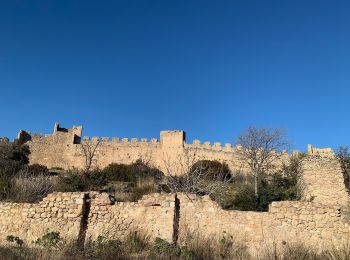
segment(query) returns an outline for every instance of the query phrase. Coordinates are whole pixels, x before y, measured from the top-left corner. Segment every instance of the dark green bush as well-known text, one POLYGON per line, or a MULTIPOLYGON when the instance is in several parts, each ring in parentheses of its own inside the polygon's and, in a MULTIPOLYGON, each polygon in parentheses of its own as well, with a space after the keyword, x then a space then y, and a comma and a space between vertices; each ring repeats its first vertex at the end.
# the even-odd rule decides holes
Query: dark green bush
POLYGON ((102 172, 106 174, 107 181, 114 181, 133 182, 137 182, 138 180, 147 179, 161 180, 164 175, 162 172, 155 168, 150 167, 144 163, 140 159, 134 163, 130 165, 121 164, 113 163, 104 168, 102 172))
POLYGON ((43 165, 37 164, 33 164, 25 167, 25 171, 31 176, 44 175, 48 175, 49 173, 49 171, 47 167, 43 165))
POLYGON ((13 243, 15 243, 17 245, 22 246, 24 242, 22 242, 24 241, 17 236, 9 235, 6 237, 6 241, 13 243))
POLYGON ((58 177, 58 189, 61 191, 71 192, 78 191, 84 191, 88 190, 89 186, 87 176, 86 176, 80 172, 70 171, 65 174, 58 177))
MULTIPOLYGON (((153 247, 153 249, 157 254, 161 255, 165 255, 169 257, 174 256, 180 256, 182 252, 181 248, 175 245, 171 244, 165 240, 158 237, 155 240, 153 247)), ((186 255, 190 255, 190 251, 186 248, 184 248, 183 254, 186 255)))
POLYGON ((100 189, 106 185, 108 184, 108 180, 107 175, 104 171, 94 171, 87 174, 87 178, 89 183, 88 185, 91 190, 96 190, 100 189))
POLYGON ((274 201, 294 200, 298 200, 300 196, 298 185, 298 180, 300 173, 300 161, 303 155, 295 156, 290 159, 289 164, 283 165, 281 170, 269 176, 266 176, 260 180, 258 187, 259 195, 257 200, 255 196, 253 183, 244 184, 239 188, 237 193, 234 197, 230 208, 247 211, 247 210, 254 211, 267 211, 270 203, 274 201))
POLYGON ((35 241, 33 241, 34 243, 35 244, 43 247, 46 248, 56 247, 59 242, 61 241, 60 234, 59 232, 53 232, 55 231, 47 233, 40 238, 39 238, 35 241))
POLYGON ((206 160, 199 160, 201 161, 197 161, 191 168, 189 172, 202 175, 204 179, 209 180, 223 180, 221 181, 230 180, 232 177, 231 172, 227 164, 216 161, 206 160))
POLYGON ((16 142, 11 143, 7 142, 0 142, 0 199, 8 199, 11 195, 11 180, 15 177, 17 173, 25 167, 28 162, 29 148, 25 145, 20 145, 16 142))

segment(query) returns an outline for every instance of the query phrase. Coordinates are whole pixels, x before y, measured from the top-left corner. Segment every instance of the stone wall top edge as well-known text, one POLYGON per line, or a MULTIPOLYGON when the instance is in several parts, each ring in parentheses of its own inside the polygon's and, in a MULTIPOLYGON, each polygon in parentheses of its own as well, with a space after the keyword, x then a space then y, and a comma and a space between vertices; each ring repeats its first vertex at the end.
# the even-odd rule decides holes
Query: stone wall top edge
POLYGON ((87 136, 84 136, 83 140, 82 138, 82 143, 87 142, 95 141, 95 142, 99 141, 102 144, 128 144, 139 143, 143 144, 145 143, 150 144, 154 144, 154 143, 158 144, 160 143, 158 139, 156 138, 150 138, 152 139, 146 138, 127 138, 111 137, 113 138, 107 137, 101 137, 103 138, 97 137, 95 136, 91 138, 87 136))

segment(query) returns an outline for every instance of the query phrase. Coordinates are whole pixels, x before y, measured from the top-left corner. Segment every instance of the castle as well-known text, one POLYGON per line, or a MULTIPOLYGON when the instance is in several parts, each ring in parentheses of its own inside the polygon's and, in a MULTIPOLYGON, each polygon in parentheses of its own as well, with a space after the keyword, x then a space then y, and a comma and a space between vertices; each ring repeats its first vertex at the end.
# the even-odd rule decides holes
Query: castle
POLYGON ((74 168, 83 168, 85 163, 85 156, 83 150, 84 144, 96 146, 96 153, 94 156, 94 163, 96 167, 103 168, 112 163, 117 163, 130 164, 140 159, 164 171, 168 162, 174 163, 181 156, 189 156, 195 158, 194 160, 215 160, 227 163, 231 170, 244 170, 247 166, 237 152, 240 146, 232 147, 230 143, 223 146, 219 142, 212 144, 209 142, 202 143, 198 140, 194 140, 192 144, 186 142, 184 131, 160 131, 160 141, 156 138, 149 140, 142 137, 140 141, 136 138, 112 138, 82 137, 82 126, 74 126, 68 129, 60 127, 56 122, 52 135, 41 136, 39 133, 32 136, 26 131, 19 131, 18 138, 22 143, 27 142, 31 152, 29 158, 31 164, 37 163, 52 168, 57 167, 65 169, 74 168))
MULTIPOLYGON (((309 146, 307 156, 302 160, 300 182, 302 189, 301 200, 273 202, 270 206, 268 212, 248 212, 223 210, 207 196, 199 197, 187 194, 152 194, 145 196, 137 202, 114 202, 107 193, 90 192, 58 193, 50 194, 37 204, 0 202, 0 244, 6 244, 6 235, 16 235, 28 243, 50 231, 60 231, 62 237, 67 241, 83 241, 95 240, 101 235, 109 239, 122 239, 134 230, 147 233, 150 238, 160 237, 168 241, 186 245, 191 236, 196 233, 204 238, 215 239, 231 236, 247 245, 252 252, 259 252, 265 247, 282 246, 287 243, 300 243, 320 249, 325 249, 345 245, 350 237, 349 196, 345 186, 340 164, 330 149, 320 149, 309 146)), ((141 156, 150 156, 150 161, 156 164, 165 153, 170 156, 187 151, 198 151, 202 158, 213 160, 226 160, 232 169, 241 168, 243 164, 240 158, 235 158, 237 147, 203 144, 196 140, 192 145, 185 142, 185 135, 183 131, 161 131, 160 142, 154 138, 149 142, 143 138, 140 143, 135 139, 112 140, 102 139, 97 162, 100 168, 112 162, 130 163, 141 156)), ((56 124, 53 135, 42 137, 38 135, 31 136, 27 131, 21 131, 18 137, 20 141, 28 144, 31 151, 30 163, 38 163, 53 167, 83 167, 83 160, 80 148, 85 142, 98 142, 97 138, 81 138, 82 128, 76 127, 65 129, 56 124)))
MULTIPOLYGON (((212 144, 209 142, 202 143, 198 140, 194 140, 192 144, 186 142, 185 131, 160 131, 160 141, 156 138, 149 140, 142 137, 140 141, 136 138, 113 138, 110 140, 109 138, 87 137, 82 137, 83 126, 74 126, 68 129, 60 127, 57 122, 54 126, 53 134, 42 136, 38 133, 31 136, 29 132, 21 130, 18 135, 18 139, 23 143, 27 143, 31 152, 29 157, 31 165, 35 163, 47 166, 49 168, 58 168, 67 169, 74 168, 83 169, 86 163, 86 154, 84 154, 84 145, 92 146, 90 148, 96 148, 93 160, 94 166, 99 168, 103 168, 112 163, 130 164, 140 159, 157 168, 167 173, 170 167, 176 171, 178 161, 182 158, 191 158, 192 163, 201 160, 215 160, 227 164, 232 172, 239 171, 243 172, 248 170, 248 166, 240 153, 241 147, 238 145, 234 147, 228 143, 223 146, 218 142, 212 144)), ((332 155, 332 151, 328 148, 324 149, 313 148, 310 144, 307 149, 309 154, 325 156, 332 155)), ((287 152, 282 152, 281 161, 290 158, 287 152)))

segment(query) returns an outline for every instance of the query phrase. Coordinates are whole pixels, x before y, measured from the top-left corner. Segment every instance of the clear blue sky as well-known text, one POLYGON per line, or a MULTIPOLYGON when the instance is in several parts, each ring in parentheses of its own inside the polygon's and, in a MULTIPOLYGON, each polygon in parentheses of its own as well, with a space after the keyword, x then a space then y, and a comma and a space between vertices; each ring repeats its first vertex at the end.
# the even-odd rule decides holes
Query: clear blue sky
POLYGON ((70 0, 42 1, 12 0, 0 2, 0 136, 14 137, 19 129, 26 129, 34 132, 51 133, 55 120, 66 126, 84 124, 84 135, 131 137, 158 137, 159 130, 182 129, 186 131, 188 140, 231 142, 249 125, 286 128, 295 149, 305 150, 307 142, 322 147, 336 147, 342 144, 349 144, 350 124, 349 120, 350 80, 350 1, 207 1, 172 0, 122 1, 76 1, 70 0))

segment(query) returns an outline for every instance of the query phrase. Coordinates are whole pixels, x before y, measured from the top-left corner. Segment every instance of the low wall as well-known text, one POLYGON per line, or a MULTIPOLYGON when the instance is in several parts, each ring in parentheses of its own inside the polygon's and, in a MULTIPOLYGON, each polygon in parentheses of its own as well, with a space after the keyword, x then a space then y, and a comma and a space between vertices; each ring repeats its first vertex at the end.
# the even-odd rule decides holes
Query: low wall
POLYGON ((159 237, 168 241, 172 241, 173 233, 174 205, 174 195, 169 195, 153 194, 150 196, 145 196, 136 203, 128 202, 117 202, 113 205, 110 200, 106 198, 107 194, 93 194, 92 196, 87 229, 86 239, 95 240, 100 235, 101 235, 109 239, 123 240, 130 232, 142 232, 153 240, 157 237, 159 237))
POLYGON ((29 244, 49 231, 59 231, 65 240, 74 240, 78 238, 82 219, 84 199, 85 193, 56 193, 54 194, 50 194, 39 203, 30 204, 28 203, 0 203, 0 242, 5 243, 7 235, 13 235, 19 237, 29 244))
POLYGON ((286 243, 301 243, 319 250, 328 248, 334 245, 343 245, 350 237, 350 233, 349 222, 346 211, 343 211, 342 207, 338 205, 326 205, 318 203, 293 201, 273 202, 270 206, 268 212, 231 211, 223 210, 207 196, 201 197, 179 195, 180 205, 180 243, 185 245, 198 235, 203 238, 214 239, 218 241, 223 238, 231 237, 236 241, 246 244, 252 252, 256 252, 273 245, 281 246, 286 243))
POLYGON ((299 242, 320 249, 324 249, 333 245, 339 245, 348 239, 350 234, 349 221, 342 207, 338 205, 328 205, 312 202, 297 202, 293 201, 275 202, 271 204, 268 212, 247 212, 223 210, 207 196, 199 197, 182 194, 154 194, 146 196, 136 203, 128 202, 115 202, 105 193, 89 192, 85 193, 52 193, 41 202, 33 204, 7 203, 0 203, 0 244, 7 244, 5 236, 12 235, 17 236, 29 245, 35 240, 50 231, 58 231, 63 239, 70 241, 82 242, 92 240, 96 240, 98 236, 103 236, 109 239, 123 240, 130 232, 141 232, 145 234, 152 240, 159 237, 171 242, 177 242, 182 245, 186 245, 198 236, 202 239, 219 240, 228 236, 247 245, 251 252, 257 252, 266 246, 270 246, 274 243, 281 245, 285 243, 299 242))

